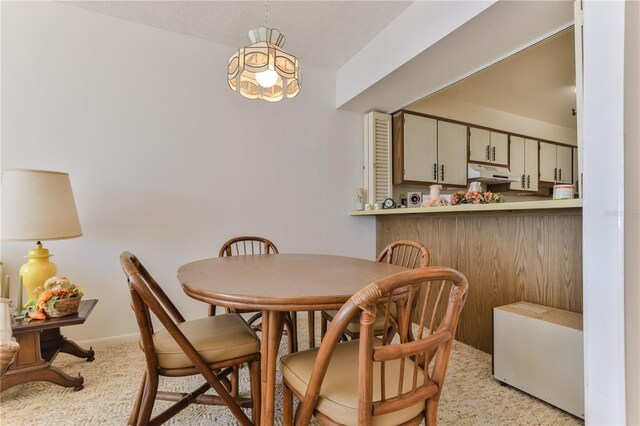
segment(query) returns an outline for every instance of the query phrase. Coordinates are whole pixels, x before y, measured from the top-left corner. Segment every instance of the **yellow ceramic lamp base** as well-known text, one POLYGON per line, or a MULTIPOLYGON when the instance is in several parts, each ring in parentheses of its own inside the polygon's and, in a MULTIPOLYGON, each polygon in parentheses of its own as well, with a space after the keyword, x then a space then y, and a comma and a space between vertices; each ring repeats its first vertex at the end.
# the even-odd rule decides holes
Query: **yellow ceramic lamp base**
POLYGON ((44 284, 46 280, 56 275, 56 265, 49 261, 50 256, 48 249, 42 247, 42 243, 38 242, 35 249, 30 250, 26 257, 28 260, 20 269, 20 275, 23 286, 27 294, 27 303, 35 298, 34 290, 38 287, 44 284))

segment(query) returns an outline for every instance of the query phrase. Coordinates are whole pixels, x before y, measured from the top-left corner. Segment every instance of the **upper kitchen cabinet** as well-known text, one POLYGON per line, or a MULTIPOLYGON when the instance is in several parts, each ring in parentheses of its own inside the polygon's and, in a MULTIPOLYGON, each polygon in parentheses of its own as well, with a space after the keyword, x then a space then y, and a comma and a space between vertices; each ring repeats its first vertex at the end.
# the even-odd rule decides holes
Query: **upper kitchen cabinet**
POLYGON ((394 150, 399 154, 394 157, 401 163, 395 163, 394 174, 394 183, 400 183, 405 181, 424 182, 435 182, 437 178, 438 146, 438 136, 437 121, 430 118, 407 114, 400 114, 397 119, 394 115, 394 150))
POLYGON ((439 183, 445 185, 465 186, 467 182, 467 163, 466 159, 467 143, 467 130, 466 126, 419 115, 406 113, 401 111, 393 115, 393 128, 394 184, 413 183, 439 183))
POLYGON ((503 133, 475 127, 469 127, 469 162, 483 163, 507 167, 509 163, 509 146, 507 134, 503 133))
POLYGON ((467 126, 446 121, 438 120, 438 183, 452 185, 457 185, 466 186, 468 173, 466 157, 467 139, 467 126))
POLYGON ((573 153, 572 152, 572 147, 544 142, 539 142, 540 182, 549 183, 555 183, 572 184, 573 177, 572 164, 573 153))
POLYGON ((510 171, 514 174, 520 176, 519 181, 510 183, 510 189, 517 191, 538 192, 538 141, 531 139, 515 136, 510 136, 510 171))

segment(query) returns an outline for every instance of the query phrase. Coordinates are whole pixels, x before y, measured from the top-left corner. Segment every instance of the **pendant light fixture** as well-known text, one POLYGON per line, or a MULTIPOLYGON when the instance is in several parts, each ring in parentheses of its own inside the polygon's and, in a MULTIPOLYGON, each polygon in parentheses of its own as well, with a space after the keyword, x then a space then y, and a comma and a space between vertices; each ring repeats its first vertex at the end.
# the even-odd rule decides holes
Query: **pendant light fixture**
MULTIPOLYGON (((297 58, 282 49, 286 38, 276 29, 263 26, 249 31, 248 35, 252 44, 240 49, 228 59, 228 83, 231 89, 250 99, 261 99, 272 102, 293 98, 300 92, 300 66, 297 58)), ((266 4, 267 21, 268 23, 268 4, 266 4)))

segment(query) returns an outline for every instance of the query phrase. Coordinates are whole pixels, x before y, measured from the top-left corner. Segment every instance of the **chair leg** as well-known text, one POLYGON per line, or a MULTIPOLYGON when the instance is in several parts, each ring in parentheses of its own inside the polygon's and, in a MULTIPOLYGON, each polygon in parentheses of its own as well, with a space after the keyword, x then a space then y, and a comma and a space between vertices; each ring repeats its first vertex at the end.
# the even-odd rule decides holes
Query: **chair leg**
MULTIPOLYGON (((232 388, 232 384, 230 379, 227 377, 222 376, 222 377, 219 378, 220 381, 228 392, 231 392, 232 388)), ((214 369, 214 374, 218 375, 220 372, 220 370, 218 369, 214 369)))
POLYGON ((133 407, 130 415, 128 421, 128 425, 136 425, 139 415, 142 401, 146 385, 146 369, 143 373, 141 383, 137 392, 133 407))
POLYGON ((140 411, 137 421, 137 425, 145 425, 149 424, 157 393, 159 380, 157 372, 149 373, 151 372, 146 372, 145 388, 140 411))
POLYGON ((210 304, 208 308, 208 316, 215 316, 216 314, 216 305, 214 305, 210 304))
POLYGON ((293 425, 293 393, 286 384, 283 383, 283 426, 289 426, 293 425))
POLYGON ((251 362, 249 367, 251 392, 252 404, 252 420, 254 425, 259 425, 261 420, 261 374, 260 359, 255 361, 251 362))
POLYGON ((321 314, 321 343, 324 338, 327 330, 328 322, 326 318, 321 314))
POLYGON ((291 314, 290 315, 292 326, 293 348, 293 352, 297 352, 298 350, 298 335, 297 316, 297 312, 293 311, 289 313, 291 314))
POLYGON ((230 380, 231 384, 231 388, 230 392, 231 396, 236 397, 240 396, 239 395, 239 370, 241 366, 234 366, 232 371, 231 374, 231 378, 230 380))
POLYGON ((315 348, 315 311, 308 311, 308 322, 309 344, 309 348, 315 348))
POLYGON ((290 315, 286 314, 284 317, 284 325, 283 329, 286 329, 287 333, 286 332, 288 344, 288 353, 291 354, 297 352, 297 348, 294 347, 293 328, 290 315))
POLYGON ((208 368, 206 364, 202 365, 205 361, 201 360, 196 360, 196 366, 201 375, 202 375, 213 390, 222 399, 229 410, 236 418, 236 420, 240 425, 247 426, 251 425, 251 421, 246 414, 227 390, 222 382, 218 378, 213 370, 208 368))
POLYGON ((425 422, 426 426, 437 426, 437 416, 438 400, 431 398, 427 400, 425 415, 425 422))

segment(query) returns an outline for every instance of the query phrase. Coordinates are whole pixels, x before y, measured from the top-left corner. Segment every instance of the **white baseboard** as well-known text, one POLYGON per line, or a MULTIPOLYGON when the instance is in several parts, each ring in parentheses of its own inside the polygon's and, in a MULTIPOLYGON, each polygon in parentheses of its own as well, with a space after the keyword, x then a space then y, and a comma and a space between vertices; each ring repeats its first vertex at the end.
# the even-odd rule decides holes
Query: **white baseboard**
POLYGON ((125 343, 134 342, 138 341, 139 337, 139 333, 133 333, 124 335, 112 336, 95 339, 82 340, 77 342, 78 345, 84 348, 92 347, 93 348, 101 348, 115 345, 125 343))
MULTIPOLYGON (((83 348, 104 348, 104 347, 116 345, 124 343, 135 342, 139 341, 140 333, 131 333, 129 334, 119 335, 93 339, 79 340, 72 339, 80 346, 83 348)), ((246 320, 250 318, 254 313, 247 313, 242 315, 246 320)))
MULTIPOLYGON (((93 348, 101 348, 121 344, 123 343, 136 342, 139 340, 139 333, 131 333, 122 335, 112 336, 94 339, 81 340, 75 341, 78 345, 84 348, 92 347, 93 348)), ((249 319, 254 313, 246 313, 241 315, 246 319, 249 319)), ((302 321, 298 315, 298 322, 302 321)), ((316 316, 320 315, 316 311, 316 316)), ((306 327, 306 323, 304 326, 306 327)))

